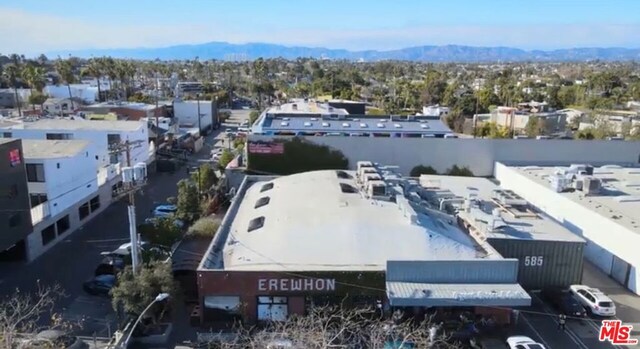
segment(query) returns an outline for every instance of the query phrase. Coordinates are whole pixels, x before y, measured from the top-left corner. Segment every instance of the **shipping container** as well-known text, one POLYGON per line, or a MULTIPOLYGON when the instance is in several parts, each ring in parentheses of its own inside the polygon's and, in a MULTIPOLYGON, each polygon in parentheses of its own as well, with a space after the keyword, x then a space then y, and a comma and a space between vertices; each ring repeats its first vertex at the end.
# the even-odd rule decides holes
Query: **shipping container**
POLYGON ((567 287, 572 284, 581 284, 583 268, 584 241, 555 241, 520 239, 507 239, 489 238, 488 242, 505 258, 515 258, 519 259, 518 276, 518 281, 522 287, 528 290, 539 290, 549 287, 567 287))

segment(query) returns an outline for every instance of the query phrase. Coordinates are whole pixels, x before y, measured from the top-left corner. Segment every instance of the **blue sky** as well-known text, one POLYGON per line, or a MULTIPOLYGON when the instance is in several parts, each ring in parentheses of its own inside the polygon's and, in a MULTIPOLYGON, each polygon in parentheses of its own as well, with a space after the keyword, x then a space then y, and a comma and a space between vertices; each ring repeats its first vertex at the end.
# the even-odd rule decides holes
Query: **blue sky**
POLYGON ((538 0, 532 1, 510 0, 394 0, 350 0, 296 1, 274 0, 112 0, 108 1, 80 0, 0 0, 0 49, 3 53, 17 51, 29 54, 64 49, 154 47, 212 41, 247 42, 264 42, 352 49, 390 49, 420 45, 460 44, 478 46, 509 46, 527 49, 546 49, 593 46, 640 47, 640 0, 538 0))

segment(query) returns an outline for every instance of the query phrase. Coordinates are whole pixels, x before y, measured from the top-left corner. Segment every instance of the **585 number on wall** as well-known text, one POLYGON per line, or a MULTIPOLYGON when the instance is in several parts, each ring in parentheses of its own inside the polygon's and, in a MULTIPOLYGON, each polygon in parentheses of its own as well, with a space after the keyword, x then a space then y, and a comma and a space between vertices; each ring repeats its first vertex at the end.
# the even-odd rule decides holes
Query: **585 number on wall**
POLYGON ((524 265, 528 267, 541 267, 543 264, 543 260, 544 262, 543 256, 526 256, 524 260, 524 265))

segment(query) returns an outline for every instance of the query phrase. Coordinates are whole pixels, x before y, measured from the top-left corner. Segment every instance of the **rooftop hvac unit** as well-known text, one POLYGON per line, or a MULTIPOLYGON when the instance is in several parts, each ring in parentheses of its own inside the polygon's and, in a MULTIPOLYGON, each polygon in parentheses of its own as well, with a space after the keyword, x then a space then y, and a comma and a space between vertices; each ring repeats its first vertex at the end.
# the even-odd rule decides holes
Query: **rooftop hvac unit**
POLYGON ((122 181, 125 183, 132 183, 134 179, 134 168, 132 167, 123 167, 121 173, 122 171, 122 181))
POLYGON ((584 181, 583 188, 583 192, 587 195, 597 194, 601 191, 602 183, 600 179, 593 177, 585 177, 583 181, 584 181))
POLYGON ((362 168, 373 168, 374 166, 372 162, 368 161, 359 161, 358 160, 357 165, 356 169, 359 171, 362 168))
POLYGON ((364 181, 365 176, 368 174, 378 174, 377 170, 375 168, 369 167, 365 167, 358 170, 358 178, 362 181, 364 181))
POLYGON ((554 189, 555 192, 560 193, 565 191, 569 188, 570 182, 565 176, 561 175, 553 175, 555 176, 550 176, 550 181, 552 189, 554 189))
POLYGON ((493 199, 494 199, 504 206, 523 206, 527 205, 527 201, 521 197, 517 194, 510 190, 499 190, 493 190, 493 199))
POLYGON ((382 181, 370 181, 367 185, 367 190, 368 196, 372 198, 375 197, 382 197, 386 196, 386 183, 382 181))
POLYGON ((578 178, 573 184, 574 189, 577 190, 582 191, 583 189, 584 178, 578 178))

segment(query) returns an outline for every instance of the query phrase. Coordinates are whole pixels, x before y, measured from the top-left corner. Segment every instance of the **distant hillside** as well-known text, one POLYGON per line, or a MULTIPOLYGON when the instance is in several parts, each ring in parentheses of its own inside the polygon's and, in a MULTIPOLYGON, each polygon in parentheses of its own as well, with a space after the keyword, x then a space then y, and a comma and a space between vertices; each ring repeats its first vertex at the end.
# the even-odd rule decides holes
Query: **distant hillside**
POLYGON ((621 60, 640 60, 640 49, 614 48, 575 48, 546 51, 538 50, 529 51, 506 47, 476 47, 455 45, 411 47, 397 50, 383 51, 372 50, 362 51, 351 51, 340 49, 335 49, 304 47, 295 47, 262 43, 232 44, 224 42, 212 42, 196 45, 183 45, 158 48, 110 49, 50 52, 48 56, 64 56, 72 55, 81 57, 100 56, 111 56, 117 58, 126 58, 150 60, 158 58, 162 60, 183 59, 192 59, 196 57, 200 59, 225 59, 232 55, 242 56, 248 59, 255 59, 259 57, 294 59, 300 57, 306 57, 371 61, 382 60, 398 60, 440 62, 478 62, 501 61, 575 61, 598 60, 614 61, 621 60))

